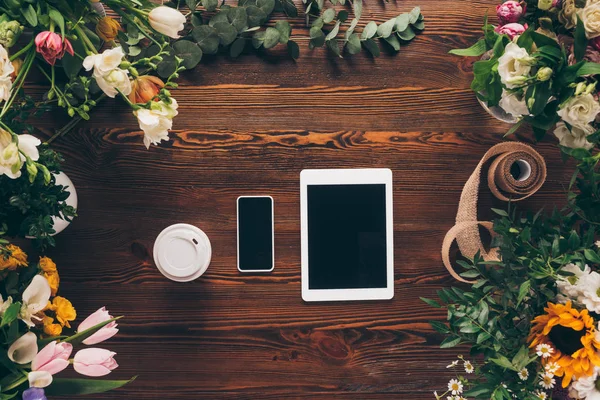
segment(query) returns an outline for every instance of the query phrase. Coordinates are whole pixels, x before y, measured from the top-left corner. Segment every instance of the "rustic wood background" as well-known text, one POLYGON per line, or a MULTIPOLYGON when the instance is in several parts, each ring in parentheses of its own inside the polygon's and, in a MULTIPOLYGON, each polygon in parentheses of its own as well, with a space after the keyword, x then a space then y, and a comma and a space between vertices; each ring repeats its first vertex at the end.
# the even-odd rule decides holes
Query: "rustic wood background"
MULTIPOLYGON (((80 320, 104 304, 116 315, 124 315, 118 336, 102 346, 116 351, 120 368, 109 376, 116 379, 140 376, 126 388, 88 399, 351 399, 355 400, 432 399, 432 391, 443 389, 452 375, 445 367, 462 349, 438 350, 442 337, 433 332, 426 321, 444 319, 444 313, 423 304, 418 296, 433 296, 438 288, 454 284, 441 264, 440 245, 446 231, 452 226, 462 186, 487 148, 500 141, 509 127, 486 115, 469 89, 472 61, 446 54, 452 48, 469 46, 478 38, 484 14, 494 15, 495 0, 462 2, 435 0, 390 1, 366 0, 363 21, 382 21, 421 5, 427 29, 397 55, 384 54, 378 60, 362 54, 340 60, 323 49, 309 51, 302 17, 293 21, 293 34, 302 47, 302 57, 295 63, 279 47, 262 55, 246 54, 234 61, 227 56, 206 57, 197 69, 182 76, 180 89, 172 91, 180 105, 171 142, 146 150, 137 124, 124 102, 105 102, 93 113, 93 119, 54 143, 67 159, 65 169, 77 187, 81 214, 58 239, 58 246, 49 253, 56 259, 62 278, 61 294, 74 301, 80 320), (301 300, 300 268, 299 173, 304 168, 388 167, 394 172, 395 297, 392 301, 308 304, 301 300), (255 194, 271 195, 275 198, 276 264, 274 272, 265 276, 241 275, 236 268, 236 197, 255 194), (192 283, 174 283, 161 276, 151 257, 154 239, 164 227, 177 222, 195 224, 207 233, 213 245, 213 259, 206 274, 192 283)), ((549 180, 540 192, 522 205, 529 210, 563 204, 571 168, 561 163, 554 137, 536 146, 548 161, 549 180)), ((54 115, 40 122, 41 131, 49 137, 62 120, 54 115)), ((491 205, 502 206, 482 187, 481 217, 491 205)), ((518 135, 520 140, 531 141, 526 130, 518 135)))

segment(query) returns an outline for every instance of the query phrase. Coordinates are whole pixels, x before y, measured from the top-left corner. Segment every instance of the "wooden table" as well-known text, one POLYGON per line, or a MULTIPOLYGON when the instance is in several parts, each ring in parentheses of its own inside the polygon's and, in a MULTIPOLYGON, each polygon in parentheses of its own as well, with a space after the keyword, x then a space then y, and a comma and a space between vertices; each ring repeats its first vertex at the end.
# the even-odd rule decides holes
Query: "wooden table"
MULTIPOLYGON (((403 2, 367 1, 363 21, 383 21, 420 4, 427 24, 426 31, 397 55, 384 54, 377 60, 363 54, 340 60, 324 49, 308 51, 306 39, 299 38, 303 56, 295 63, 280 49, 231 61, 227 56, 209 57, 194 71, 183 74, 180 88, 172 92, 181 106, 170 142, 146 151, 136 122, 123 102, 105 102, 94 112, 92 121, 80 125, 76 131, 56 141, 54 147, 66 155, 65 169, 77 187, 81 214, 58 239, 58 246, 49 253, 57 262, 62 279, 61 292, 78 308, 78 321, 105 304, 114 315, 124 315, 118 336, 103 345, 117 352, 120 366, 110 378, 140 377, 124 389, 87 399, 350 399, 354 400, 431 399, 433 390, 443 389, 452 375, 444 367, 463 349, 438 350, 442 337, 431 330, 427 320, 443 320, 445 314, 422 303, 418 296, 434 296, 436 289, 454 284, 441 264, 440 245, 446 231, 452 226, 461 189, 483 153, 500 140, 509 127, 494 120, 481 109, 469 87, 473 60, 447 55, 448 49, 470 46, 479 35, 484 13, 494 14, 495 1, 454 2, 437 0, 403 2), (303 303, 300 290, 299 172, 305 168, 335 168, 388 167, 394 172, 395 297, 392 301, 316 304, 303 303), (275 197, 276 271, 266 276, 241 275, 236 268, 236 197, 265 194, 275 197), (169 282, 154 266, 151 253, 154 240, 163 227, 180 222, 196 225, 207 233, 213 245, 213 259, 206 274, 192 283, 169 282)), ((536 147, 548 160, 549 180, 540 192, 522 205, 528 210, 564 204, 564 191, 572 170, 562 164, 552 136, 536 147)), ((489 205, 505 207, 482 188, 481 217, 489 217, 489 205)), ((61 120, 50 116, 39 125, 48 137, 61 120)), ((301 17, 293 21, 293 36, 307 37, 301 17)), ((530 142, 526 129, 518 138, 530 142)))

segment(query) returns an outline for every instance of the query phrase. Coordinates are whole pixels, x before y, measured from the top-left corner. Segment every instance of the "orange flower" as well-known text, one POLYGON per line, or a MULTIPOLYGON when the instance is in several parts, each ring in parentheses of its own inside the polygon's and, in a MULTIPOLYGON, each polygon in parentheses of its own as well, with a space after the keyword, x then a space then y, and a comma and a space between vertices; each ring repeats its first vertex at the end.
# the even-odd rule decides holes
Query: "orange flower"
POLYGON ((11 62, 13 66, 14 70, 11 74, 10 77, 13 82, 14 82, 20 71, 23 64, 23 60, 21 58, 17 58, 11 62))
POLYGON ((50 336, 57 336, 61 335, 62 331, 62 326, 59 324, 55 324, 54 322, 54 318, 47 316, 46 315, 43 319, 43 327, 44 333, 45 333, 50 336))
POLYGON ((107 16, 100 19, 96 27, 96 32, 100 38, 106 42, 112 41, 116 38, 121 27, 120 23, 115 19, 107 16))
POLYGON ((44 272, 49 273, 56 272, 57 270, 56 265, 53 261, 53 260, 48 257, 40 257, 39 264, 40 269, 44 272))
POLYGON ((10 270, 14 270, 18 267, 24 267, 28 266, 27 258, 27 254, 23 252, 21 248, 13 244, 9 244, 6 248, 11 254, 6 258, 5 258, 0 255, 0 271, 7 269, 10 270))
POLYGON ((597 353, 600 349, 600 343, 596 338, 596 331, 593 319, 586 309, 579 311, 573 308, 570 301, 566 305, 548 303, 548 307, 544 309, 547 313, 534 318, 529 340, 531 341, 530 348, 534 348, 540 344, 547 344, 553 347, 554 351, 549 357, 541 359, 543 363, 556 362, 560 367, 556 373, 557 376, 563 377, 562 386, 566 388, 573 378, 578 378, 593 375, 594 366, 600 366, 600 358, 597 353))
POLYGON ((46 279, 51 289, 51 296, 56 296, 59 286, 60 282, 60 278, 58 272, 54 271, 56 272, 44 273, 43 275, 46 279))
POLYGON ((58 296, 53 299, 51 303, 49 302, 46 308, 48 310, 54 311, 57 319, 61 326, 71 327, 69 323, 70 321, 74 321, 76 318, 76 311, 72 305, 70 301, 63 297, 58 296))
POLYGON ((128 96, 129 100, 133 103, 146 103, 154 98, 165 85, 163 81, 159 78, 154 76, 148 75, 139 76, 139 77, 132 81, 132 91, 128 96))

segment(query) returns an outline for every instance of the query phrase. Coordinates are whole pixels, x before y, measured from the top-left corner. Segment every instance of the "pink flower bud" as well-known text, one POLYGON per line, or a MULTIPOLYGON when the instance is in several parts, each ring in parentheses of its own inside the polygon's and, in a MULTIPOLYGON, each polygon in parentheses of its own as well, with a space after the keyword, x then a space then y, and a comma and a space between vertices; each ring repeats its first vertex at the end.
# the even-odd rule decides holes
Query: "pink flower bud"
POLYGON ((65 369, 69 364, 69 358, 74 347, 69 343, 62 342, 60 343, 54 341, 45 346, 35 357, 31 365, 32 371, 44 371, 53 375, 58 373, 65 369))
POLYGON ((588 43, 596 50, 600 51, 600 36, 592 39, 590 39, 588 43))
POLYGON ((67 51, 70 55, 74 55, 74 51, 72 46, 68 39, 63 39, 60 34, 48 31, 43 31, 36 36, 35 41, 36 49, 50 65, 54 65, 57 59, 61 59, 67 51))
POLYGON ((522 25, 518 23, 510 23, 503 26, 500 26, 495 29, 496 32, 500 34, 506 34, 511 40, 515 37, 522 34, 527 28, 527 24, 523 25, 522 25))
POLYGON ((499 5, 496 8, 498 19, 501 25, 518 22, 521 17, 524 13, 524 9, 522 5, 518 2, 513 0, 509 0, 499 5))
MULTIPOLYGON (((104 341, 114 336, 118 332, 116 320, 105 326, 83 341, 84 344, 89 345, 93 345, 104 341)), ((104 306, 86 318, 78 327, 78 332, 82 332, 99 324, 113 318, 106 309, 104 306)))
POLYGON ((76 353, 73 364, 75 371, 80 374, 92 377, 98 377, 106 375, 119 366, 113 357, 117 354, 116 353, 108 350, 97 348, 87 348, 76 353))

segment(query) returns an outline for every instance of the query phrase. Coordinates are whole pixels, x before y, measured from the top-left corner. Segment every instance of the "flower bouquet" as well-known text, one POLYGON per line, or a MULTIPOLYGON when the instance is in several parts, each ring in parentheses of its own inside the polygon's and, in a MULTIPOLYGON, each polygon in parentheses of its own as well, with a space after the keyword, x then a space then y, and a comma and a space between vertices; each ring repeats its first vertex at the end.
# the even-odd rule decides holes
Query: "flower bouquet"
POLYGON ((71 331, 71 323, 77 319, 77 312, 69 300, 57 295, 60 280, 56 265, 50 258, 41 257, 37 263, 30 263, 27 256, 19 247, 2 240, 0 246, 0 399, 46 400, 46 395, 87 394, 108 391, 125 385, 132 380, 68 379, 55 377, 72 364, 75 371, 82 375, 95 378, 107 375, 119 366, 113 357, 117 354, 103 348, 89 347, 78 350, 71 359, 74 347, 96 345, 114 336, 118 331, 117 318, 113 318, 105 308, 101 308, 80 323, 75 333, 71 331))

